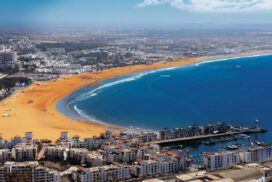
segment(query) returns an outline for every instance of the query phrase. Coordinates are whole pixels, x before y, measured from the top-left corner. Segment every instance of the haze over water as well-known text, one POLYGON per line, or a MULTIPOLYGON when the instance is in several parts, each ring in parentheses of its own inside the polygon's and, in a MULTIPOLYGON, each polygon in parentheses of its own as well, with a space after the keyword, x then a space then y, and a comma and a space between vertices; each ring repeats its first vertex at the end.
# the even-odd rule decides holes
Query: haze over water
MULTIPOLYGON (((138 127, 152 129, 182 127, 193 124, 201 124, 212 122, 223 121, 234 125, 253 126, 254 119, 259 119, 262 126, 270 130, 272 126, 272 56, 263 56, 259 57, 250 57, 238 58, 225 61, 218 61, 188 66, 146 74, 138 75, 131 77, 112 80, 114 82, 107 82, 101 86, 84 88, 62 101, 59 105, 70 102, 67 107, 71 109, 76 108, 85 116, 111 124, 128 127, 138 127)), ((268 140, 272 138, 271 131, 264 135, 268 140)))

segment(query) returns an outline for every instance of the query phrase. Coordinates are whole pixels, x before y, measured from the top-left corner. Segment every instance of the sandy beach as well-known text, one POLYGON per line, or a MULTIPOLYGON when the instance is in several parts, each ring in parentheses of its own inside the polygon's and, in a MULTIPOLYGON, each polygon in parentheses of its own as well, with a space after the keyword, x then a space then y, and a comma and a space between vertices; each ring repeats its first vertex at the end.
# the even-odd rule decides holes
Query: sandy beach
POLYGON ((39 82, 33 83, 33 85, 15 93, 11 96, 0 103, 0 132, 3 138, 8 139, 16 135, 23 136, 26 131, 31 131, 34 133, 34 137, 38 139, 45 139, 45 138, 53 140, 58 139, 61 131, 68 131, 71 136, 76 134, 82 137, 90 137, 94 135, 98 135, 108 129, 122 130, 121 129, 88 121, 76 121, 69 118, 57 111, 56 106, 57 102, 66 96, 85 86, 99 83, 104 80, 132 73, 140 72, 164 68, 187 65, 207 60, 224 58, 246 56, 272 53, 272 51, 255 51, 236 55, 220 56, 193 58, 169 62, 160 62, 149 65, 142 65, 130 66, 105 70, 98 73, 86 73, 78 75, 69 76, 52 81, 44 82, 39 82), (3 113, 7 113, 10 117, 2 117, 3 113))

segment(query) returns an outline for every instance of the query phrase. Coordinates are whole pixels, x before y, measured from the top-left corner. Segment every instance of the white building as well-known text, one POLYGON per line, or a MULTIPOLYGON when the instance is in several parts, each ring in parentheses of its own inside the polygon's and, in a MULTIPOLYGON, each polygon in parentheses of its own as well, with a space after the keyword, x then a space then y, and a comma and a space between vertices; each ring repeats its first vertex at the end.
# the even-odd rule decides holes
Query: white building
POLYGON ((76 174, 74 174, 74 179, 75 181, 86 182, 98 182, 115 181, 119 181, 126 180, 131 178, 130 169, 130 167, 125 165, 107 165, 107 166, 88 168, 90 169, 84 169, 79 172, 76 174))
POLYGON ((83 164, 86 163, 87 159, 87 157, 88 153, 89 153, 87 149, 77 148, 72 148, 69 150, 68 157, 69 161, 73 163, 79 164, 83 164))
POLYGON ((36 159, 37 153, 37 147, 30 145, 19 145, 21 144, 18 145, 13 148, 12 149, 12 158, 16 161, 32 161, 36 159))
POLYGON ((105 141, 104 139, 96 138, 85 138, 84 141, 84 146, 86 147, 83 147, 91 150, 96 149, 97 149, 102 146, 105 142, 105 141))
POLYGON ((36 167, 34 171, 34 176, 35 182, 60 182, 61 180, 61 176, 59 172, 43 167, 39 166, 40 167, 36 167))
POLYGON ((8 149, 0 149, 0 163, 5 163, 7 161, 11 161, 11 151, 8 149))
POLYGON ((140 134, 139 139, 144 142, 149 142, 156 141, 158 138, 158 134, 154 132, 144 132, 140 134))
POLYGON ((221 170, 229 168, 233 166, 241 163, 241 160, 240 155, 238 151, 232 151, 234 152, 228 151, 224 151, 226 152, 214 153, 206 153, 204 158, 204 162, 206 169, 206 170, 211 171, 221 170))
POLYGON ((100 154, 96 152, 89 152, 87 156, 87 162, 88 166, 93 167, 103 166, 104 161, 103 160, 103 156, 100 154))
POLYGON ((79 139, 81 138, 77 135, 76 135, 72 137, 71 142, 71 146, 74 148, 87 148, 86 145, 85 140, 83 139, 79 139))
POLYGON ((45 146, 44 151, 45 149, 45 158, 48 160, 66 160, 67 158, 68 153, 68 149, 69 148, 58 145, 55 145, 57 146, 45 146))
POLYGON ((7 180, 7 171, 6 167, 2 166, 0 166, 0 181, 2 182, 6 182, 7 180))
POLYGON ((124 148, 126 149, 113 149, 105 152, 105 158, 107 162, 118 162, 127 163, 136 161, 137 151, 137 150, 128 149, 124 148))
POLYGON ((133 171, 135 175, 141 178, 150 177, 154 177, 161 174, 161 165, 159 161, 151 160, 144 160, 137 163, 133 167, 133 171))
POLYGON ((35 181, 34 174, 35 168, 39 165, 37 161, 32 161, 34 162, 6 162, 4 165, 5 169, 6 167, 6 172, 8 175, 8 181, 17 181, 17 179, 20 179, 22 181, 26 181, 33 182, 35 181))
POLYGON ((2 168, 0 170, 0 179, 4 179, 1 181, 18 181, 37 182, 60 182, 61 180, 61 176, 59 172, 43 167, 39 166, 39 164, 36 160, 32 162, 6 162, 2 168))
POLYGON ((248 149, 247 151, 241 153, 241 157, 243 161, 243 162, 248 163, 259 162, 263 162, 272 160, 272 146, 268 146, 266 147, 260 147, 248 149))
POLYGON ((174 151, 176 152, 162 153, 158 153, 160 152, 150 154, 146 154, 148 159, 149 160, 141 160, 135 163, 133 167, 133 173, 140 178, 153 177, 177 173, 181 171, 187 171, 189 168, 191 164, 188 153, 184 151, 174 151))

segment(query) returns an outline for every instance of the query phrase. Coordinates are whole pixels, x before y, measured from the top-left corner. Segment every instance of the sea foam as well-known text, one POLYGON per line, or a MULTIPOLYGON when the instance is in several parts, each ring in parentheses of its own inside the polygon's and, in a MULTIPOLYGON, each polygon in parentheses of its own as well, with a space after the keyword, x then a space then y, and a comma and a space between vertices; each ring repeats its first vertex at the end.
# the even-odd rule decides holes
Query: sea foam
POLYGON ((103 83, 103 84, 93 88, 92 90, 86 93, 84 93, 78 96, 72 101, 68 103, 66 109, 71 109, 72 107, 74 111, 78 113, 81 117, 94 121, 98 123, 104 123, 87 114, 82 110, 81 110, 77 107, 76 102, 81 101, 94 97, 103 92, 102 90, 113 86, 125 83, 134 81, 150 74, 151 74, 163 71, 173 70, 179 68, 193 66, 200 66, 200 65, 208 63, 225 61, 238 59, 243 58, 266 56, 271 55, 272 54, 265 54, 263 55, 254 55, 237 57, 229 58, 216 59, 212 60, 208 60, 189 65, 179 66, 175 67, 163 68, 155 70, 148 71, 139 73, 131 74, 127 76, 118 78, 113 81, 111 80, 107 82, 103 83))
POLYGON ((133 81, 137 80, 141 78, 150 74, 162 71, 166 71, 175 69, 181 67, 173 67, 169 68, 166 68, 155 70, 139 73, 128 75, 127 77, 118 79, 114 81, 111 81, 107 83, 105 83, 95 88, 88 92, 81 95, 76 98, 76 101, 82 101, 96 96, 100 93, 101 93, 103 89, 117 85, 133 81))

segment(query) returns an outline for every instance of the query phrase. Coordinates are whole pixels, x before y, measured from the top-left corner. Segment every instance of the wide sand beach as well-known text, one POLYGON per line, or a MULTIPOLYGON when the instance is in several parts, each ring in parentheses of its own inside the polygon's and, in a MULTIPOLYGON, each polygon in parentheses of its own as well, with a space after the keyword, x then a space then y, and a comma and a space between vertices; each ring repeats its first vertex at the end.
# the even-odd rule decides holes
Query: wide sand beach
POLYGON ((31 86, 19 91, 8 98, 0 102, 0 132, 3 138, 8 139, 13 137, 16 135, 23 136, 26 131, 31 131, 34 133, 34 137, 38 139, 47 139, 56 140, 62 131, 68 131, 71 136, 78 135, 81 137, 90 137, 94 135, 98 135, 108 129, 122 130, 122 128, 116 128, 112 126, 100 124, 89 121, 76 121, 67 117, 56 109, 56 104, 63 98, 68 95, 85 86, 99 83, 104 80, 128 74, 164 68, 182 66, 208 60, 225 58, 245 56, 265 54, 272 54, 272 50, 268 51, 257 51, 240 54, 224 56, 217 56, 193 58, 168 62, 160 62, 148 65, 140 65, 109 69, 96 73, 87 73, 64 77, 57 80, 44 82, 36 82, 31 86), (7 113, 10 117, 2 117, 3 113, 7 113))

